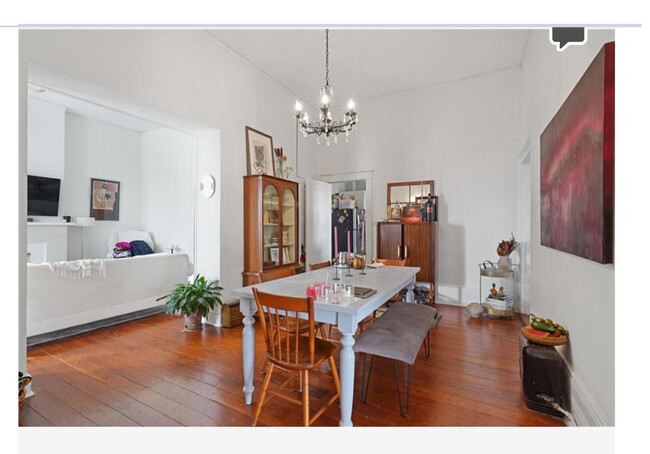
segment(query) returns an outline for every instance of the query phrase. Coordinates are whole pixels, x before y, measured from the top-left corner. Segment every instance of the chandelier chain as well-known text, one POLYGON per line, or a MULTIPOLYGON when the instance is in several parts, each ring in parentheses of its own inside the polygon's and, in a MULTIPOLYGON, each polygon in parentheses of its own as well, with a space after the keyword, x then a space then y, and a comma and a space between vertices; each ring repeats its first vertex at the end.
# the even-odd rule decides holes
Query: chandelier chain
POLYGON ((329 29, 326 29, 326 86, 329 86, 329 29))

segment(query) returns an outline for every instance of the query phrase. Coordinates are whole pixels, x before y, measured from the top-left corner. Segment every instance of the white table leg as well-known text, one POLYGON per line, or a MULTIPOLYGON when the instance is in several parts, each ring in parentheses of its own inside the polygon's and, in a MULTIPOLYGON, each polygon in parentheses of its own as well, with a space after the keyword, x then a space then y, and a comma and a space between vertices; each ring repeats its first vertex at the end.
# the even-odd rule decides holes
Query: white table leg
POLYGON ((254 390, 253 381, 254 372, 255 342, 255 331, 254 327, 255 319, 252 315, 255 313, 253 300, 244 300, 243 297, 240 301, 240 310, 244 316, 243 320, 244 328, 242 333, 243 353, 243 364, 244 384, 243 391, 245 395, 246 405, 251 405, 252 401, 252 395, 254 390))
POLYGON ((340 401, 341 415, 340 426, 353 426, 351 418, 353 403, 354 387, 355 365, 355 354, 352 348, 355 342, 353 335, 356 330, 356 324, 352 327, 343 328, 340 323, 338 328, 342 335, 340 341, 342 347, 340 353, 340 374, 341 390, 340 401))
POLYGON ((414 302, 415 300, 414 294, 415 282, 415 278, 413 278, 413 279, 407 286, 406 298, 406 302, 414 302))

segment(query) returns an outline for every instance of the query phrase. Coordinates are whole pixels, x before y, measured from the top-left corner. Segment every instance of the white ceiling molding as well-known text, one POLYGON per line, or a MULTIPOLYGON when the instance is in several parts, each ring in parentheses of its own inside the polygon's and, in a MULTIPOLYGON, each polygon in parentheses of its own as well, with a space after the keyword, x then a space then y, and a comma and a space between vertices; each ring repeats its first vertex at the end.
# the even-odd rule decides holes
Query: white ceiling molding
POLYGON ((143 132, 164 127, 197 136, 214 132, 214 128, 204 126, 182 117, 132 99, 105 88, 60 72, 47 66, 34 62, 30 62, 28 70, 28 87, 29 95, 51 103, 62 105, 71 113, 89 117, 136 131, 143 132))

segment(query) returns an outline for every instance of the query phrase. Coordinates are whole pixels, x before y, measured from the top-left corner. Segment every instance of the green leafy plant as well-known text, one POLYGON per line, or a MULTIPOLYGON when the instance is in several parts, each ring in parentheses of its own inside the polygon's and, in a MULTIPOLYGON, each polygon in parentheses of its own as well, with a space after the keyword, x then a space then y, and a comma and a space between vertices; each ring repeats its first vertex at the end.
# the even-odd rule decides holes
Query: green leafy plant
POLYGON ((221 296, 222 287, 220 287, 218 281, 208 281, 202 275, 197 275, 192 283, 182 284, 178 284, 172 292, 157 299, 157 301, 167 299, 166 304, 166 313, 172 315, 178 312, 186 316, 190 316, 198 312, 205 317, 209 312, 217 307, 222 305, 221 296))

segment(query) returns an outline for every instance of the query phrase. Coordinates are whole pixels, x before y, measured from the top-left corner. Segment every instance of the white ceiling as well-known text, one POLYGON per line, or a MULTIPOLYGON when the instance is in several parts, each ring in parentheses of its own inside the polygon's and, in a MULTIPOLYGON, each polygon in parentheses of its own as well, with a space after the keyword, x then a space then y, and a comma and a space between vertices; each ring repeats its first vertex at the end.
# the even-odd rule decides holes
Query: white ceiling
MULTIPOLYGON (((360 101, 481 75, 521 65, 530 31, 526 29, 331 29, 329 33, 329 78, 337 103, 343 104, 351 97, 360 101)), ((209 29, 208 33, 275 80, 303 101, 318 105, 318 89, 325 83, 325 29, 209 29)))
MULTIPOLYGON (((334 105, 344 105, 350 97, 361 103, 365 100, 481 75, 521 65, 530 31, 521 29, 331 29, 329 54, 330 85, 334 88, 334 105)), ((325 83, 325 29, 206 29, 209 34, 283 86, 300 100, 314 106, 319 104, 318 90, 325 83)), ((50 82, 59 79, 38 68, 29 68, 34 81, 30 85, 29 95, 45 101, 65 106, 72 113, 89 117, 136 131, 143 132, 161 127, 160 115, 149 112, 148 119, 158 119, 151 122, 137 117, 144 117, 145 107, 131 105, 123 99, 119 102, 102 92, 95 103, 51 89, 42 91, 38 85, 57 86, 50 82), (123 112, 140 112, 136 117, 123 112), (114 103, 118 109, 105 108, 114 103), (106 101, 107 96, 114 101, 106 101)))

